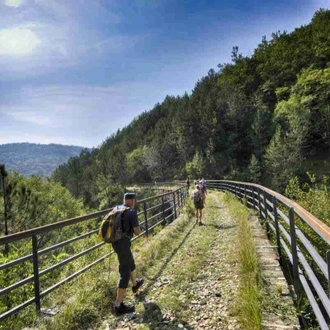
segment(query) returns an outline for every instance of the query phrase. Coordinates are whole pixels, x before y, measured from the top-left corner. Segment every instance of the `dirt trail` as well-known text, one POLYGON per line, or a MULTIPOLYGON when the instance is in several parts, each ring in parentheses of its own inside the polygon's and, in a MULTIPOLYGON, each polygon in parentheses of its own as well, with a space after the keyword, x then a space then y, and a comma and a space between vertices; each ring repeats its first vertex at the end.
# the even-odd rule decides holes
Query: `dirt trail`
MULTIPOLYGON (((204 210, 203 225, 198 227, 193 219, 187 225, 180 236, 171 242, 171 248, 168 253, 154 263, 144 275, 146 282, 144 289, 135 303, 137 312, 119 317, 111 316, 103 322, 101 329, 234 329, 242 329, 233 311, 233 304, 239 284, 238 267, 233 256, 233 240, 235 236, 235 223, 224 206, 221 194, 211 193, 207 195, 207 204, 204 210)), ((176 222, 183 221, 179 218, 176 222)), ((162 232, 161 237, 157 240, 162 240, 162 232)), ((153 239, 158 239, 156 235, 153 239)))

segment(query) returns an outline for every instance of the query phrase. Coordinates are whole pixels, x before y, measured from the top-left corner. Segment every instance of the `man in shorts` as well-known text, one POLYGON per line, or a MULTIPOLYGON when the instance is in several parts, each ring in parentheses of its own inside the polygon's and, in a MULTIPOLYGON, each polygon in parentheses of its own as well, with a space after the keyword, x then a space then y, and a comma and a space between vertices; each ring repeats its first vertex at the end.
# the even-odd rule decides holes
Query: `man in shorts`
POLYGON ((131 248, 131 239, 134 233, 137 236, 141 234, 141 230, 139 225, 137 213, 134 208, 136 202, 134 193, 126 193, 124 196, 124 204, 117 207, 122 208, 128 207, 130 208, 122 213, 122 225, 124 234, 122 239, 113 243, 112 244, 113 248, 117 255, 119 264, 119 272, 120 276, 118 284, 116 301, 114 309, 117 314, 121 314, 130 313, 135 311, 134 306, 125 305, 123 302, 126 290, 128 286, 129 280, 131 280, 133 293, 137 292, 139 288, 143 285, 144 281, 143 279, 136 280, 135 275, 135 263, 131 248))

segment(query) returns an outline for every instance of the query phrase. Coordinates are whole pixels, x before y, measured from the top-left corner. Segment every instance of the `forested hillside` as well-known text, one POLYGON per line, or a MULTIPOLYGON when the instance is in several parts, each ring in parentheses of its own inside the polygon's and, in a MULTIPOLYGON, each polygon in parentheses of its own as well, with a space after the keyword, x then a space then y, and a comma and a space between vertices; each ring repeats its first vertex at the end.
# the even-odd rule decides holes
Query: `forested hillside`
POLYGON ((183 179, 187 176, 194 178, 200 177, 251 180, 282 191, 292 176, 298 175, 304 180, 307 171, 316 171, 319 175, 327 172, 330 155, 330 10, 319 10, 314 15, 310 24, 295 29, 292 33, 280 32, 273 33, 269 41, 264 36, 251 57, 240 54, 237 46, 233 48, 232 63, 218 64, 218 71, 211 69, 208 74, 197 82, 191 95, 167 96, 163 102, 157 104, 149 111, 144 112, 129 125, 106 139, 99 149, 89 152, 84 152, 58 168, 52 177, 66 186, 75 196, 84 198, 85 203, 97 203, 112 193, 117 183, 141 182, 157 180, 183 179))
POLYGON ((50 176, 55 169, 55 168, 64 163, 71 157, 78 156, 84 147, 72 146, 68 146, 56 144, 48 144, 48 145, 28 143, 12 143, 10 144, 6 144, 0 145, 0 164, 5 164, 7 170, 10 171, 14 170, 26 176, 37 175, 50 176))

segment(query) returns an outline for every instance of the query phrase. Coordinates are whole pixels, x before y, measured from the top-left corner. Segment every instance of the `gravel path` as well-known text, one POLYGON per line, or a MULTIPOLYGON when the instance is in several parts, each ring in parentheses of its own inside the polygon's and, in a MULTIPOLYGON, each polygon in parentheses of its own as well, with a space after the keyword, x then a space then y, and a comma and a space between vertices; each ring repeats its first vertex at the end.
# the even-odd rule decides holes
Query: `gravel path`
MULTIPOLYGON (((190 220, 179 238, 171 243, 172 251, 155 262, 145 276, 146 282, 145 288, 142 292, 135 301, 137 312, 120 317, 110 316, 99 329, 200 329, 242 329, 235 315, 234 301, 239 284, 238 269, 235 256, 235 223, 224 206, 221 193, 210 193, 207 197, 207 205, 204 211, 203 226, 196 225, 194 219, 190 220)), ((161 240, 156 235, 153 239, 161 240)), ((179 218, 176 222, 184 221, 179 218)), ((170 226, 164 230, 171 230, 170 226)))

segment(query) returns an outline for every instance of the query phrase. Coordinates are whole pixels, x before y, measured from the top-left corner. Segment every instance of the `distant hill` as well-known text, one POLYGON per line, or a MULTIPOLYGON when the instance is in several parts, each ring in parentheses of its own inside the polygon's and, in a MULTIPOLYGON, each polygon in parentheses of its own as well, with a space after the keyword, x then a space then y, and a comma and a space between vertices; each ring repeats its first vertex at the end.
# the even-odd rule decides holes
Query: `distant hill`
POLYGON ((50 144, 46 145, 42 144, 26 143, 12 143, 10 144, 6 144, 0 145, 0 164, 5 164, 6 170, 11 171, 15 170, 21 174, 26 176, 37 175, 49 176, 54 172, 55 168, 64 163, 71 157, 78 156, 84 148, 79 146, 69 146, 57 144, 50 144))

